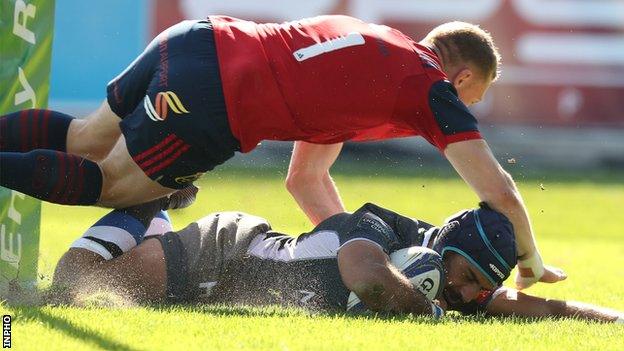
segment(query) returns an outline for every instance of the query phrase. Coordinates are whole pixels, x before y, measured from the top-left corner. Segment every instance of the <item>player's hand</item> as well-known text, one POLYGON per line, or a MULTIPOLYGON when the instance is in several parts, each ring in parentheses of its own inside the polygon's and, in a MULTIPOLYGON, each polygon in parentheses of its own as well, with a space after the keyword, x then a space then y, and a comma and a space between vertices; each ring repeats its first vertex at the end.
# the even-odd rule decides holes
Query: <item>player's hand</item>
POLYGON ((566 279, 567 277, 563 270, 555 267, 543 265, 540 255, 536 252, 532 257, 518 261, 518 270, 515 281, 517 290, 520 290, 528 288, 537 282, 554 283, 566 279))
POLYGON ((556 267, 550 266, 544 266, 544 273, 540 279, 539 281, 541 282, 548 283, 555 283, 566 279, 567 277, 566 273, 561 269, 556 267))

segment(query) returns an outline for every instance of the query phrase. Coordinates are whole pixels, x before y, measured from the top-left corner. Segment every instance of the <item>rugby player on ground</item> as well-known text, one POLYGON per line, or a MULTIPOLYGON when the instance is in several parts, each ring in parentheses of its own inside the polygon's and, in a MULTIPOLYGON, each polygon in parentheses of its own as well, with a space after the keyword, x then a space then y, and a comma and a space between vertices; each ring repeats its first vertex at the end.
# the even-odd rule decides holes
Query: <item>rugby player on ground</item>
POLYGON ((510 175, 500 165, 479 133, 477 122, 467 107, 481 100, 491 83, 498 78, 499 55, 490 35, 473 24, 454 22, 438 26, 419 43, 390 27, 368 23, 346 16, 322 16, 279 24, 259 24, 223 16, 210 16, 208 20, 183 22, 158 35, 126 70, 108 84, 106 101, 86 119, 78 119, 50 110, 25 110, 0 118, 0 185, 49 201, 63 204, 107 206, 121 208, 156 199, 186 186, 238 152, 250 152, 263 140, 296 140, 286 181, 287 188, 314 225, 345 209, 329 171, 345 141, 366 141, 421 135, 444 155, 479 197, 509 218, 517 233, 520 272, 515 281, 521 289, 538 281, 555 282, 566 278, 561 270, 543 266, 523 201, 510 175))
POLYGON ((100 220, 75 242, 57 264, 53 285, 72 301, 76 295, 87 295, 100 289, 111 290, 142 302, 165 301, 195 303, 214 302, 231 304, 296 306, 323 311, 346 311, 349 292, 354 291, 368 309, 379 312, 442 316, 444 309, 456 310, 465 314, 482 313, 490 315, 536 317, 570 317, 607 322, 624 322, 622 314, 590 305, 538 298, 501 286, 516 263, 516 249, 512 225, 505 216, 482 205, 480 209, 462 211, 452 216, 440 227, 406 217, 372 204, 365 205, 352 214, 344 213, 335 215, 323 221, 310 232, 297 237, 274 232, 267 221, 259 217, 237 212, 226 212, 211 214, 177 232, 171 231, 161 235, 150 229, 150 240, 142 240, 151 216, 161 206, 158 202, 121 210, 115 210, 100 220), (441 299, 432 303, 390 263, 389 254, 397 250, 414 246, 429 247, 442 255, 446 279, 441 299))

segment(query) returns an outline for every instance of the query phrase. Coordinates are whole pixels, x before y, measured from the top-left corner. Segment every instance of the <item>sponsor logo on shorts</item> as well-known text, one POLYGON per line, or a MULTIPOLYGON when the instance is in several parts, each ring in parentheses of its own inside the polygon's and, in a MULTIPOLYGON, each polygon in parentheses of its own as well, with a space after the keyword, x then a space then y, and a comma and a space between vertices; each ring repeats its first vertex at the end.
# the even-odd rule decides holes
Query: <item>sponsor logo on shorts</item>
POLYGON ((503 273, 494 265, 490 263, 489 266, 491 269, 493 271, 502 279, 506 278, 505 277, 503 273))
POLYGON ((175 182, 179 184, 184 184, 188 183, 193 182, 199 178, 203 175, 203 172, 199 172, 191 175, 177 177, 175 178, 175 182))
POLYGON ((159 81, 158 86, 165 89, 168 85, 168 74, 169 70, 168 61, 168 38, 164 37, 159 42, 158 47, 160 62, 160 70, 159 81))
POLYGON ((154 121, 164 121, 167 117, 170 108, 174 114, 185 114, 190 113, 185 107, 178 96, 173 91, 167 91, 165 92, 159 92, 155 98, 155 107, 147 94, 144 99, 144 107, 148 117, 154 121))

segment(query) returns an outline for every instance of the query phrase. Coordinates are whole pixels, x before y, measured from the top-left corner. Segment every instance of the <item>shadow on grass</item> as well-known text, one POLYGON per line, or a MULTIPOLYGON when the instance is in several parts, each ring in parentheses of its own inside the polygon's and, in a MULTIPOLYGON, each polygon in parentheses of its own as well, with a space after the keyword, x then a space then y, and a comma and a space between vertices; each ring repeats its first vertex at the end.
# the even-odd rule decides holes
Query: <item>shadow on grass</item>
POLYGON ((270 318, 307 317, 312 318, 316 317, 338 319, 361 319, 375 321, 402 322, 431 325, 450 323, 460 324, 467 323, 474 323, 486 325, 497 324, 515 324, 515 325, 548 321, 561 320, 556 318, 539 318, 499 317, 487 316, 483 314, 471 315, 464 315, 454 312, 448 313, 443 319, 437 320, 424 316, 416 316, 408 314, 389 314, 365 312, 361 313, 351 313, 339 311, 318 311, 294 307, 268 306, 257 306, 214 304, 159 304, 145 307, 161 313, 191 313, 211 315, 217 317, 250 317, 270 318))
POLYGON ((51 329, 62 333, 72 338, 91 344, 96 345, 101 348, 107 350, 133 351, 137 349, 123 343, 116 341, 109 337, 103 335, 96 331, 74 323, 61 317, 55 316, 39 307, 26 307, 12 306, 14 317, 14 321, 25 320, 34 320, 43 323, 51 329))

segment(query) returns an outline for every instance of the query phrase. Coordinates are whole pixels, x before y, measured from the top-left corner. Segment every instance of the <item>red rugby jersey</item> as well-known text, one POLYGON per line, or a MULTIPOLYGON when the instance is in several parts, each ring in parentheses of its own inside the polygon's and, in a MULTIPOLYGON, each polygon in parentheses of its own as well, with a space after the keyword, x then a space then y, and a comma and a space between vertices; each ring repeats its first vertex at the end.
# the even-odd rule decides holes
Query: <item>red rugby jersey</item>
POLYGON ((397 30, 385 26, 370 24, 348 16, 322 16, 279 24, 269 23, 261 24, 224 16, 210 16, 213 26, 228 117, 233 134, 241 142, 241 152, 249 152, 262 140, 299 140, 321 144, 354 141, 375 140, 420 135, 442 151, 448 144, 456 141, 480 138, 476 120, 459 100, 454 89, 441 69, 439 59, 431 50, 418 44, 397 30))

